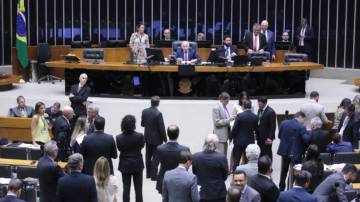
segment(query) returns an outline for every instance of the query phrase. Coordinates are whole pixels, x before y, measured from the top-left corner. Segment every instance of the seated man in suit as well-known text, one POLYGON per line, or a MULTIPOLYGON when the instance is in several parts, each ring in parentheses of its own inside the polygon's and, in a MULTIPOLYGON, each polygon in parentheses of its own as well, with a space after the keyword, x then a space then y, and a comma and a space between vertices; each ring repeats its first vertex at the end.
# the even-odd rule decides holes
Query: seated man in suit
POLYGON ((63 115, 63 113, 60 108, 61 108, 61 104, 58 102, 56 102, 53 104, 54 105, 45 109, 45 113, 47 114, 47 118, 46 116, 45 118, 50 121, 48 122, 52 125, 54 123, 57 118, 63 115))
POLYGON ((342 172, 338 172, 333 174, 329 176, 315 189, 314 194, 316 197, 318 202, 334 202, 336 201, 347 202, 348 200, 345 194, 345 187, 349 184, 355 181, 357 177, 357 169, 354 165, 350 164, 346 164, 342 170, 342 172))
POLYGON ((232 45, 232 40, 229 34, 224 36, 223 46, 219 47, 217 53, 217 57, 220 58, 225 59, 229 62, 231 62, 233 57, 237 55, 239 55, 237 47, 238 46, 232 45))
POLYGON ((282 33, 281 40, 282 38, 281 42, 290 42, 289 39, 289 33, 286 31, 285 31, 282 33))
POLYGON ((318 146, 319 152, 320 153, 325 153, 326 151, 326 147, 331 141, 331 137, 328 131, 322 130, 321 129, 322 125, 322 121, 319 117, 315 117, 310 121, 311 129, 311 133, 310 131, 311 137, 309 145, 310 144, 314 144, 318 146))
POLYGON ((353 148, 351 143, 346 141, 344 141, 342 140, 342 136, 339 134, 334 134, 332 139, 333 141, 328 146, 327 144, 326 151, 328 153, 335 154, 339 152, 353 152, 353 148))
POLYGON ((34 108, 25 104, 25 98, 22 96, 18 96, 16 100, 18 105, 15 107, 9 109, 8 116, 13 117, 31 118, 33 116, 34 112, 34 108))
POLYGON ((317 201, 316 197, 307 192, 306 189, 309 187, 310 183, 311 176, 310 172, 302 170, 298 175, 295 175, 295 186, 291 189, 287 191, 281 192, 277 202, 296 202, 300 201, 313 202, 317 202, 317 201))
POLYGON ((188 171, 192 164, 191 159, 192 157, 190 151, 181 151, 180 154, 180 159, 178 167, 172 170, 166 172, 164 178, 162 188, 162 194, 163 202, 199 202, 200 200, 197 183, 197 177, 189 172, 188 171))
POLYGON ((198 55, 197 50, 192 49, 190 46, 189 41, 183 41, 181 45, 181 48, 176 51, 175 56, 177 63, 181 63, 183 62, 192 64, 196 64, 196 63, 200 62, 200 59, 198 55))
POLYGON ((11 179, 8 186, 8 191, 5 197, 1 199, 0 198, 0 202, 26 202, 23 200, 19 199, 21 194, 21 191, 23 186, 21 180, 17 179, 11 179))
POLYGON ((259 52, 263 52, 267 47, 266 37, 262 34, 260 33, 261 29, 260 25, 257 23, 255 23, 252 28, 252 32, 249 32, 245 33, 243 44, 244 47, 247 53, 259 52))
POLYGON ((254 189, 248 185, 248 178, 245 172, 241 170, 236 170, 233 175, 233 185, 237 187, 241 190, 241 193, 240 202, 260 202, 261 200, 259 192, 254 189))
POLYGON ((97 202, 97 192, 95 182, 93 176, 89 176, 81 173, 83 166, 84 160, 82 154, 76 153, 70 156, 67 164, 70 174, 60 178, 57 186, 56 199, 57 202, 97 202))
POLYGON ((54 197, 56 194, 58 179, 64 176, 65 174, 62 169, 58 166, 55 160, 57 158, 58 152, 58 148, 55 141, 49 141, 45 143, 44 148, 44 156, 40 158, 40 159, 37 165, 37 169, 39 178, 40 188, 40 202, 55 202, 55 198, 54 197))
POLYGON ((260 193, 261 199, 262 201, 271 202, 276 202, 279 195, 279 190, 271 178, 272 168, 272 162, 270 158, 266 155, 261 157, 260 156, 258 163, 258 174, 250 178, 249 181, 248 185, 253 188, 258 192, 260 193))
POLYGON ((86 110, 87 100, 90 94, 91 90, 86 84, 88 79, 88 78, 87 74, 83 73, 79 76, 79 83, 77 84, 72 85, 71 88, 69 96, 69 99, 71 103, 71 106, 74 110, 76 117, 76 118, 80 116, 86 116, 86 110))
POLYGON ((160 169, 157 180, 156 187, 156 188, 160 194, 162 191, 162 184, 164 175, 166 171, 174 169, 178 166, 180 159, 180 152, 183 151, 191 151, 188 147, 181 145, 177 142, 177 140, 179 136, 179 130, 178 126, 174 125, 170 125, 167 129, 167 134, 170 140, 166 143, 158 146, 157 147, 155 158, 157 158, 158 159, 154 161, 159 161, 160 163, 160 169))

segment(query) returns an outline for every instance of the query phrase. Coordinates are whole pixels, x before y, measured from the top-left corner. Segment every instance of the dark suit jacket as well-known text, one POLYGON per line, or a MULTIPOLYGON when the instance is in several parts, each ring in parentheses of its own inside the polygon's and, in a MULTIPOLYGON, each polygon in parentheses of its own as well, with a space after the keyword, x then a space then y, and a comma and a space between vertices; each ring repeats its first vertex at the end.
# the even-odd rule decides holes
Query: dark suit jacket
MULTIPOLYGON (((188 54, 188 59, 189 61, 195 59, 199 60, 198 61, 198 62, 200 61, 200 57, 198 55, 197 51, 190 48, 188 54)), ((176 58, 180 58, 184 60, 185 60, 184 55, 184 51, 180 48, 179 47, 175 53, 175 58, 178 59, 176 58)))
POLYGON ((86 102, 89 96, 90 96, 91 90, 87 85, 81 88, 81 89, 78 93, 79 84, 75 84, 71 86, 71 88, 70 93, 74 95, 74 97, 70 98, 71 106, 73 109, 76 116, 86 116, 87 114, 86 110, 86 106, 82 104, 85 100, 86 102))
POLYGON ((277 199, 279 195, 279 190, 278 188, 273 181, 264 176, 257 174, 257 175, 250 177, 250 179, 248 183, 248 185, 258 191, 261 197, 261 200, 265 202, 276 202, 277 199))
POLYGON ((282 122, 279 131, 278 137, 280 140, 280 144, 278 148, 277 154, 281 156, 285 156, 290 157, 297 162, 301 162, 305 149, 310 140, 310 136, 307 132, 305 126, 295 119, 290 119, 292 120, 286 120, 282 122))
POLYGON ((63 114, 62 110, 61 112, 60 110, 59 112, 55 114, 51 112, 51 108, 53 107, 49 107, 45 109, 45 113, 48 114, 48 117, 46 117, 47 121, 48 119, 50 123, 54 123, 58 117, 62 116, 63 114))
POLYGON ((89 135, 85 136, 83 141, 81 145, 80 146, 80 153, 83 155, 84 159, 84 164, 83 173, 87 174, 92 176, 93 174, 94 164, 95 166, 96 161, 99 157, 104 156, 109 161, 111 172, 112 175, 113 173, 113 166, 111 158, 117 158, 117 154, 116 145, 114 139, 111 135, 104 133, 101 131, 95 131, 95 132, 89 135))
POLYGON ((264 111, 262 115, 260 120, 260 124, 258 125, 257 138, 258 144, 265 144, 266 139, 268 138, 273 140, 275 139, 276 121, 276 115, 274 110, 269 106, 267 106, 264 111))
POLYGON ((330 136, 329 132, 321 130, 322 129, 315 129, 310 132, 311 136, 310 143, 308 144, 314 144, 318 146, 320 154, 321 153, 325 153, 326 151, 326 147, 331 141, 331 134, 330 136))
POLYGON ((94 178, 91 176, 85 175, 79 172, 72 172, 72 173, 64 177, 60 178, 58 183, 56 196, 57 202, 97 202, 97 192, 94 178))
MULTIPOLYGON (((225 45, 223 45, 217 49, 217 57, 223 58, 227 57, 224 55, 226 55, 225 53, 227 49, 226 50, 225 45)), ((237 54, 235 55, 239 55, 237 46, 233 45, 231 45, 230 48, 230 54, 235 53, 237 54)))
POLYGON ((308 193, 304 188, 300 188, 296 187, 297 188, 293 188, 288 191, 281 192, 279 198, 278 197, 278 202, 304 202, 302 201, 311 202, 317 202, 317 198, 314 196, 308 193))
MULTIPOLYGON (((359 146, 358 141, 359 143, 358 129, 359 131, 359 122, 356 118, 355 115, 352 115, 343 133, 343 137, 342 140, 345 141, 349 142, 352 144, 353 148, 358 148, 359 146)), ((340 121, 339 127, 338 128, 338 132, 340 131, 343 125, 343 123, 347 115, 344 113, 340 121)))
POLYGON ((18 198, 14 196, 8 195, 4 197, 5 198, 0 199, 0 202, 25 202, 25 201, 18 198))
POLYGON ((326 148, 326 152, 333 154, 335 154, 339 152, 353 152, 353 148, 351 143, 350 142, 342 141, 337 144, 335 143, 328 144, 326 148))
MULTIPOLYGON (((312 54, 313 48, 313 43, 314 33, 312 27, 308 26, 307 26, 305 30, 304 46, 303 48, 305 53, 310 54, 312 54)), ((296 36, 295 34, 296 40, 296 46, 299 47, 299 42, 301 30, 303 28, 299 27, 298 27, 296 31, 296 36)))
POLYGON ((152 145, 159 145, 163 143, 163 142, 167 142, 165 127, 163 119, 162 114, 156 107, 149 107, 151 108, 144 109, 142 113, 141 124, 145 129, 144 134, 146 143, 152 145))
MULTIPOLYGON (((243 43, 244 49, 245 47, 245 49, 247 53, 248 49, 250 49, 254 50, 255 48, 253 46, 253 32, 247 32, 245 35, 243 43)), ((259 41, 260 45, 259 46, 259 50, 261 49, 266 50, 267 46, 266 37, 262 34, 260 32, 259 37, 259 41)))
MULTIPOLYGON (((8 114, 8 116, 13 117, 21 117, 21 111, 19 107, 17 105, 16 107, 10 108, 8 114)), ((25 106, 24 109, 25 107, 25 111, 26 111, 28 116, 26 117, 31 118, 34 114, 34 108, 29 106, 25 106)))
POLYGON ((120 153, 120 156, 118 170, 123 173, 135 173, 142 172, 142 171, 144 167, 143 158, 141 152, 141 151, 144 146, 145 142, 143 134, 135 132, 129 133, 123 133, 119 135, 116 136, 116 141, 117 147, 120 153))
MULTIPOLYGON (((275 45, 275 41, 274 32, 273 32, 269 30, 267 30, 267 32, 268 38, 266 51, 269 51, 270 52, 270 56, 275 55, 276 53, 275 45)), ((265 38, 266 40, 266 35, 265 38)))
POLYGON ((178 166, 179 162, 180 154, 181 151, 191 151, 188 147, 181 145, 176 142, 168 142, 168 143, 157 146, 156 157, 160 163, 160 168, 158 176, 156 185, 156 189, 161 193, 162 191, 162 187, 163 179, 165 172, 174 169, 178 166))
POLYGON ((56 194, 57 185, 59 178, 63 177, 65 174, 60 167, 47 156, 45 155, 45 156, 41 157, 37 165, 37 170, 39 178, 40 188, 40 202, 55 202, 55 198, 54 197, 56 194))
POLYGON ((303 163, 302 166, 301 170, 305 170, 311 173, 311 178, 309 187, 306 189, 311 193, 313 193, 316 187, 322 182, 324 174, 324 165, 322 161, 320 160, 308 160, 303 163))
POLYGON ((345 192, 346 183, 344 177, 342 173, 334 173, 326 178, 319 186, 315 189, 314 194, 317 198, 319 202, 338 202, 336 201, 346 202, 348 201, 345 192), (334 185, 337 184, 337 187, 334 185))
POLYGON ((56 141, 59 148, 59 154, 58 158, 62 161, 66 161, 67 157, 71 154, 70 147, 70 143, 72 132, 72 125, 71 121, 68 122, 66 118, 63 116, 58 117, 53 124, 52 128, 52 132, 54 136, 55 141, 56 141))
POLYGON ((198 183, 201 187, 200 194, 201 199, 209 200, 213 200, 223 198, 225 198, 226 194, 226 187, 225 182, 229 173, 227 160, 226 156, 222 153, 216 152, 198 152, 193 155, 192 162, 192 168, 193 172, 197 177, 198 183))
POLYGON ((230 134, 230 138, 228 139, 233 139, 234 146, 235 145, 246 146, 255 142, 255 133, 257 130, 258 125, 257 124, 257 116, 254 114, 249 110, 247 110, 237 115, 234 125, 230 134))

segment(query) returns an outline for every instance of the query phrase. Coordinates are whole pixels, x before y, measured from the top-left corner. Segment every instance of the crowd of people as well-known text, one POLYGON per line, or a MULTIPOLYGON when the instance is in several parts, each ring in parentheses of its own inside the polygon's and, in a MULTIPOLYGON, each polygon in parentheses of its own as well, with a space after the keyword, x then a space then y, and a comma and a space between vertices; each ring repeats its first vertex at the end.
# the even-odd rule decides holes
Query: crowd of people
MULTIPOLYGON (((237 105, 229 109, 230 94, 223 92, 219 95, 219 102, 212 108, 213 133, 206 135, 203 146, 203 150, 192 154, 187 146, 177 143, 180 132, 179 126, 173 124, 165 127, 163 116, 159 109, 160 97, 156 96, 151 97, 151 106, 142 111, 141 124, 144 129, 144 134, 136 132, 136 118, 132 115, 126 115, 121 122, 121 133, 115 137, 105 133, 105 118, 99 114, 99 109, 94 103, 90 104, 86 101, 90 91, 86 85, 87 78, 86 74, 80 74, 79 83, 73 86, 69 98, 71 105, 62 108, 58 102, 48 108, 41 102, 37 102, 34 109, 26 105, 24 96, 17 97, 17 106, 9 110, 9 116, 32 118, 31 133, 33 139, 32 144, 41 146, 44 154, 37 165, 40 187, 40 201, 92 201, 107 202, 121 201, 116 197, 119 191, 114 174, 113 159, 119 158, 118 170, 121 172, 123 188, 122 202, 130 201, 131 180, 134 184, 136 202, 144 201, 142 194, 143 178, 143 170, 146 170, 146 179, 156 181, 156 189, 162 196, 164 202, 209 201, 215 202, 234 201, 263 201, 267 202, 278 201, 333 201, 334 197, 341 201, 347 201, 344 193, 348 184, 355 181, 357 177, 357 168, 351 164, 345 164, 340 172, 335 172, 325 178, 324 164, 320 158, 320 153, 357 152, 359 147, 360 105, 360 94, 352 100, 344 98, 337 109, 333 121, 327 118, 324 108, 319 102, 320 95, 317 91, 310 92, 310 99, 299 107, 299 111, 291 118, 280 123, 277 137, 280 141, 277 153, 281 158, 281 173, 278 187, 272 179, 272 164, 273 160, 272 145, 275 138, 277 116, 275 110, 269 106, 267 97, 258 97, 257 102, 257 112, 246 92, 241 93, 237 105), (56 161, 68 162, 65 171, 58 167, 56 161), (321 130, 323 124, 334 124, 330 131, 321 130), (225 181, 232 175, 231 186, 226 188, 225 181), (229 142, 234 145, 228 160, 229 142), (145 146, 145 164, 143 159, 142 150, 145 146), (289 168, 294 174, 289 175, 289 168), (286 182, 287 177, 293 180, 286 182)), ((13 179, 9 185, 8 198, 18 196, 21 188, 19 180, 13 179)))

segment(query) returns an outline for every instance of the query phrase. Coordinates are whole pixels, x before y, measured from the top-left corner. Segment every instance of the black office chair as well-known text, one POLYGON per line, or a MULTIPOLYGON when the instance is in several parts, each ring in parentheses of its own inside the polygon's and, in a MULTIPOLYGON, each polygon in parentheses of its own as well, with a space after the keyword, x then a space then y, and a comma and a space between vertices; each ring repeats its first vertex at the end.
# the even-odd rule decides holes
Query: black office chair
POLYGON ((29 149, 29 160, 39 160, 43 155, 42 151, 38 149, 29 149))
POLYGON ((54 84, 55 82, 53 81, 60 81, 61 83, 62 79, 61 78, 51 75, 50 74, 50 69, 46 66, 46 62, 47 62, 50 60, 51 56, 51 50, 48 43, 39 43, 37 47, 37 52, 38 72, 46 74, 46 75, 38 79, 38 81, 39 85, 42 81, 45 81, 50 82, 54 84))
POLYGON ((27 157, 27 150, 26 148, 8 147, 0 147, 0 154, 1 158, 18 159, 25 160, 29 159, 27 157))
POLYGON ((329 153, 320 153, 320 158, 323 162, 324 164, 331 165, 333 162, 332 155, 329 153))
POLYGON ((29 177, 34 178, 39 178, 38 175, 38 173, 36 167, 30 167, 18 166, 16 170, 18 180, 19 179, 24 179, 29 177))
POLYGON ((358 164, 360 163, 360 153, 354 152, 339 152, 334 155, 334 164, 341 163, 358 164))
POLYGON ((7 165, 0 165, 0 177, 3 178, 9 178, 13 177, 11 176, 12 174, 12 170, 11 166, 7 165))

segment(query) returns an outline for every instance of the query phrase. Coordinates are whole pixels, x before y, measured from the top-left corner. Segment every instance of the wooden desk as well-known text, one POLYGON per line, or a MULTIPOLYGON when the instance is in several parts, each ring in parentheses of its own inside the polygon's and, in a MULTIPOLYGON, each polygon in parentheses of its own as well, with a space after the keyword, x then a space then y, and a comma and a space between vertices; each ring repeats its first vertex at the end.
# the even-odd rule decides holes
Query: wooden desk
POLYGON ((360 183, 353 183, 352 186, 353 189, 360 190, 360 183))
POLYGON ((32 119, 30 118, 6 117, 0 117, 0 136, 1 138, 5 138, 9 140, 20 141, 26 142, 30 142, 32 141, 31 130, 31 123, 32 119))
POLYGON ((358 87, 360 88, 360 78, 358 78, 354 80, 354 84, 358 87))
MULTIPOLYGON (((24 160, 14 159, 0 158, 0 165, 4 165, 19 166, 36 167, 38 162, 39 161, 31 160, 24 160)), ((58 165, 63 169, 65 168, 67 163, 65 162, 58 162, 58 165)))

